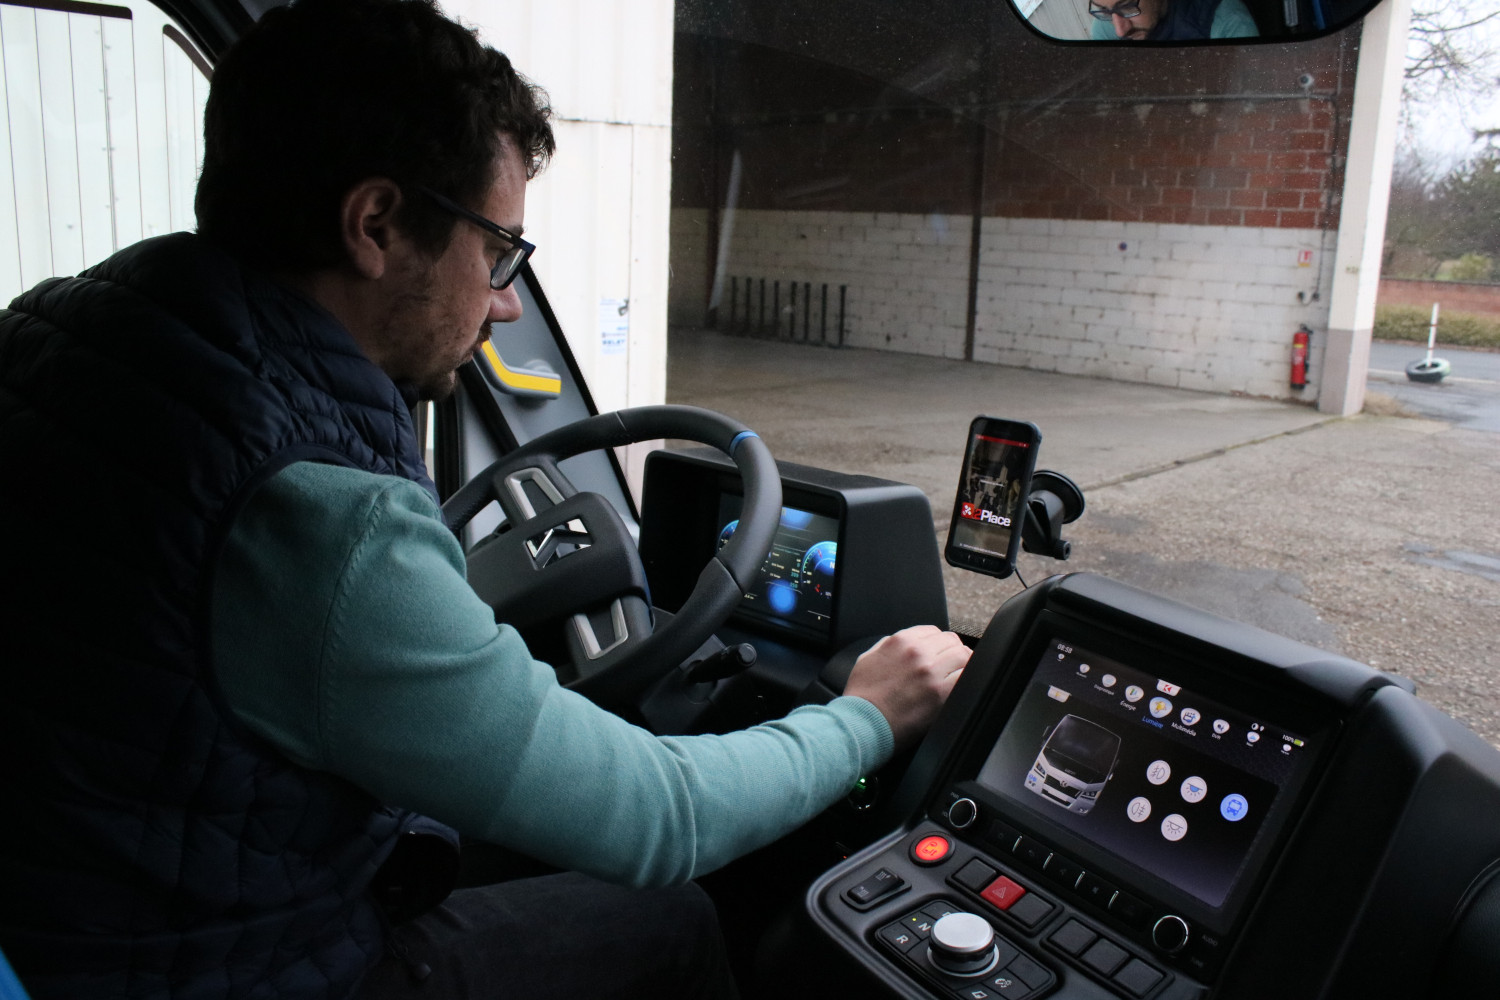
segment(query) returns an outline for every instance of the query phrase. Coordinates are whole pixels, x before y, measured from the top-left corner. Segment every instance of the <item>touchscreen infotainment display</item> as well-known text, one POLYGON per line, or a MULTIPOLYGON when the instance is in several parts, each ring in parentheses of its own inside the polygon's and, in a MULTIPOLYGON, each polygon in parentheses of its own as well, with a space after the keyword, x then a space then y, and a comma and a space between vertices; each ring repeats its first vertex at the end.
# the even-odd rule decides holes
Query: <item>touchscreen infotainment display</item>
MULTIPOLYGON (((783 507, 779 524, 770 548, 754 583, 740 601, 739 613, 759 620, 774 623, 825 638, 829 632, 835 595, 839 520, 793 507, 783 507)), ((725 493, 720 497, 717 546, 722 547, 734 533, 743 501, 741 496, 725 493)))
POLYGON ((1047 823, 1058 825, 1106 852, 1214 908, 1224 905, 1280 795, 1307 775, 1316 755, 1311 739, 1258 716, 1214 700, 1176 678, 1152 673, 1147 664, 1126 665, 1057 637, 1052 639, 978 776, 978 784, 1047 823))

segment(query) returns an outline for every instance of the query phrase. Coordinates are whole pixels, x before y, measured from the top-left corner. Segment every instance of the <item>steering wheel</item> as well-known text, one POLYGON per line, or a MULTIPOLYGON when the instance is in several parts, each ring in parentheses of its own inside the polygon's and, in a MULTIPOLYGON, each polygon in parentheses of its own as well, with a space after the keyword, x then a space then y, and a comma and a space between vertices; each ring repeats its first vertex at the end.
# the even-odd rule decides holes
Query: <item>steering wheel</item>
POLYGON ((694 407, 660 404, 605 413, 547 432, 489 466, 449 498, 441 509, 447 526, 456 533, 492 501, 498 502, 505 516, 495 533, 477 542, 467 555, 468 581, 501 621, 521 629, 560 626, 571 663, 555 664, 561 682, 603 705, 626 705, 696 650, 730 614, 759 571, 781 517, 781 478, 768 449, 754 432, 724 415, 694 407), (715 447, 733 460, 743 481, 744 501, 736 531, 704 568, 687 600, 673 616, 654 627, 646 575, 630 532, 612 504, 599 494, 578 491, 557 468, 559 461, 588 451, 662 438, 689 440, 715 447))

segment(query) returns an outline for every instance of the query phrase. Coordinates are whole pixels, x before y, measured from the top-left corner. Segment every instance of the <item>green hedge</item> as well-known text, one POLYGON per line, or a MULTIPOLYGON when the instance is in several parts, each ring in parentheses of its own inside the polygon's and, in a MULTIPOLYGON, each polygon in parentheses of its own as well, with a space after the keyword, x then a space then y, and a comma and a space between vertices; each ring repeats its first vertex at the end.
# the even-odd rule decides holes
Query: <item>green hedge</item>
MULTIPOLYGON (((1440 313, 1437 334, 1437 343, 1455 346, 1470 346, 1500 348, 1500 320, 1472 314, 1456 313, 1440 313)), ((1430 322, 1430 310, 1419 307, 1399 306, 1377 306, 1373 332, 1374 340, 1427 342, 1430 322)))

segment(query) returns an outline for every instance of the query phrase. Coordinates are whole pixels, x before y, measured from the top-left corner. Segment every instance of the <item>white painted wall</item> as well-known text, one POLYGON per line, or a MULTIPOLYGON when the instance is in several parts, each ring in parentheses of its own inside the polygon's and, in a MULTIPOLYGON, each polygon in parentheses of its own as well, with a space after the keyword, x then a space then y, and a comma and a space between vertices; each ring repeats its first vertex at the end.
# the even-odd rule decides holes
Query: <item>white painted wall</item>
POLYGON ((208 83, 185 52, 162 31, 168 20, 149 3, 139 0, 127 19, 0 5, 0 223, 0 303, 49 276, 73 274, 138 239, 194 226, 192 199, 202 157, 201 121, 208 83))
MULTIPOLYGON (((1036 369, 1209 391, 1314 401, 1316 378, 1302 391, 1288 389, 1291 338, 1300 323, 1321 331, 1327 323, 1327 303, 1298 301, 1315 290, 1318 256, 1332 252, 1334 236, 1317 230, 997 218, 985 220, 975 359, 1036 369)), ((1325 338, 1313 338, 1311 365, 1316 376, 1325 338)))
MULTIPOLYGON (((991 218, 984 220, 974 355, 976 361, 1210 391, 1315 401, 1325 338, 1313 338, 1311 384, 1301 392, 1288 389, 1291 336, 1301 322, 1319 331, 1327 325, 1327 301, 1313 302, 1320 256, 1332 253, 1334 236, 1316 230, 991 218)), ((740 210, 736 216, 728 273, 772 280, 848 284, 846 345, 954 358, 964 357, 970 221, 964 216, 740 210)), ((676 274, 674 320, 701 324, 708 220, 705 210, 674 212, 676 274)), ((720 328, 728 323, 727 309, 720 308, 720 328)))
MULTIPOLYGON (((673 0, 464 0, 445 5, 450 13, 478 28, 482 39, 507 54, 518 70, 548 91, 556 116, 558 151, 550 167, 529 186, 526 217, 527 237, 538 245, 533 264, 601 410, 664 402, 666 369, 673 24, 673 0), (600 302, 628 299, 629 333, 626 351, 607 354, 601 343, 600 302)), ((645 449, 636 448, 626 458, 627 472, 637 484, 645 449)))
MULTIPOLYGON (((786 284, 812 282, 816 303, 821 304, 818 286, 829 284, 828 340, 834 340, 839 286, 847 286, 845 345, 962 358, 969 263, 970 219, 966 216, 828 212, 782 212, 740 209, 735 216, 719 322, 722 328, 730 322, 731 277, 740 279, 753 278, 757 283, 754 308, 759 315, 758 279, 783 282, 781 301, 783 315, 789 310, 786 284)), ((686 324, 702 323, 708 218, 706 210, 675 210, 673 216, 675 318, 686 324)), ((803 316, 800 303, 796 313, 800 330, 803 316)))

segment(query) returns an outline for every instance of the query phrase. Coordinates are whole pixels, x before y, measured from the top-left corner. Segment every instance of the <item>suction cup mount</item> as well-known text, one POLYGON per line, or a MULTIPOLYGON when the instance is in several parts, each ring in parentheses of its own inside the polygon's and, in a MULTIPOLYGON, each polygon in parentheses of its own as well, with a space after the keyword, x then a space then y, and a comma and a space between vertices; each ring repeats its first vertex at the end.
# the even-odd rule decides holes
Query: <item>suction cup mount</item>
POLYGON ((1022 537, 1022 548, 1028 552, 1060 560, 1069 559, 1071 544, 1061 538, 1062 525, 1076 521, 1085 510, 1085 501, 1081 489, 1068 477, 1050 470, 1038 470, 1033 474, 1022 537))

